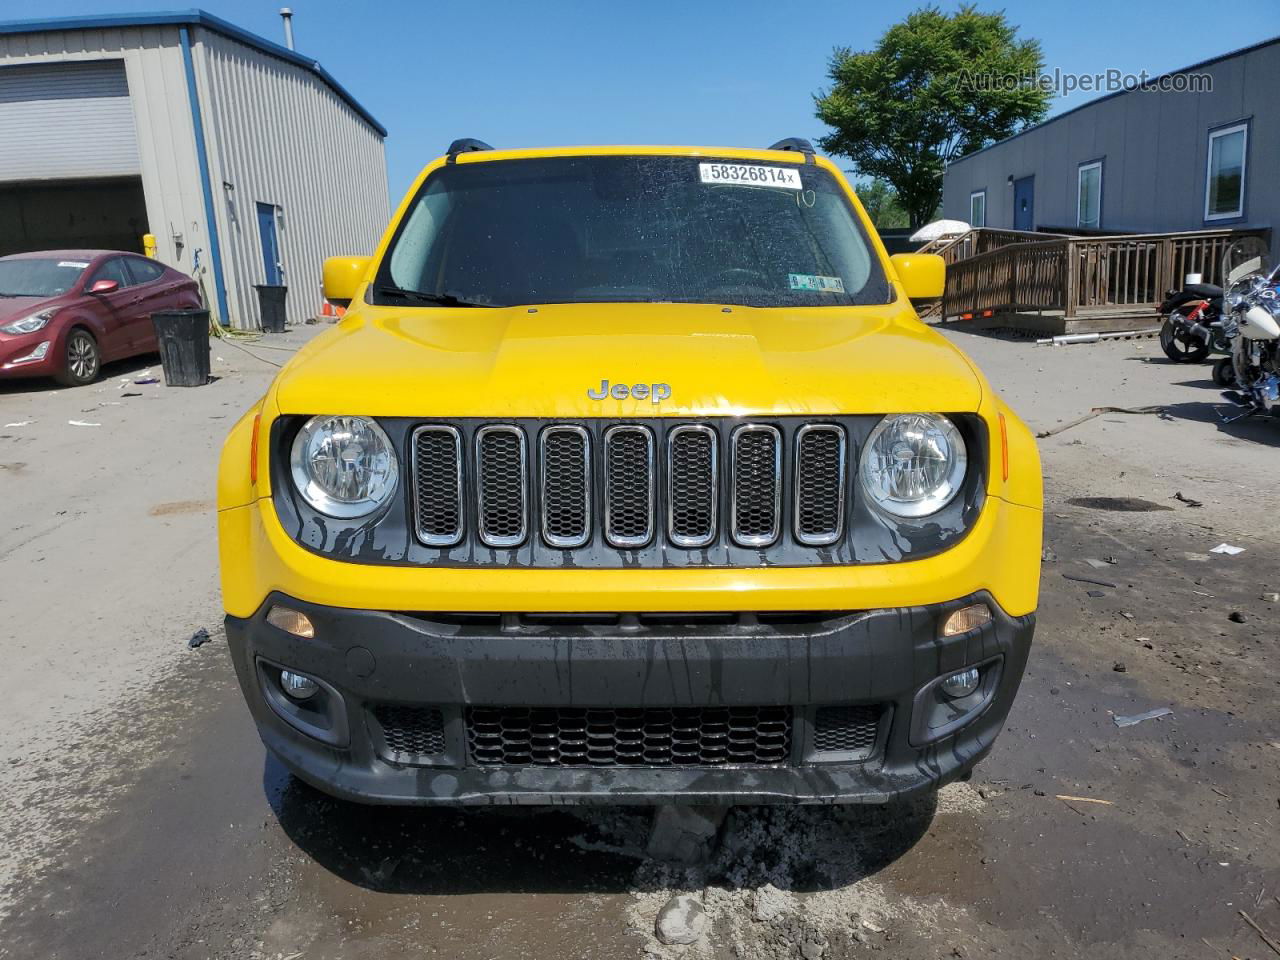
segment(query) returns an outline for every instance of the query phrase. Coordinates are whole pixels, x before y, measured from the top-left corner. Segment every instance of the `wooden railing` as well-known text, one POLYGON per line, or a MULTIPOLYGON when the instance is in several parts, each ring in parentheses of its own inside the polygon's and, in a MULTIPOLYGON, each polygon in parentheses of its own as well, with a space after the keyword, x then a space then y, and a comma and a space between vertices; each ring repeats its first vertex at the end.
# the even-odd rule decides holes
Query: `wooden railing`
POLYGON ((1168 289, 1181 287, 1187 273, 1200 273, 1205 283, 1219 283, 1223 254, 1231 243, 1248 235, 1268 239, 1269 231, 1220 229, 1177 233, 1091 237, 1072 237, 1034 242, 1017 242, 949 264, 941 314, 947 317, 994 312, 1061 311, 1066 318, 1089 314, 1140 312, 1157 307, 1168 289))
POLYGON ((1016 243, 1038 242, 1063 236, 1059 234, 1000 229, 983 227, 972 229, 962 234, 943 237, 925 244, 917 252, 941 255, 948 265, 1016 243))

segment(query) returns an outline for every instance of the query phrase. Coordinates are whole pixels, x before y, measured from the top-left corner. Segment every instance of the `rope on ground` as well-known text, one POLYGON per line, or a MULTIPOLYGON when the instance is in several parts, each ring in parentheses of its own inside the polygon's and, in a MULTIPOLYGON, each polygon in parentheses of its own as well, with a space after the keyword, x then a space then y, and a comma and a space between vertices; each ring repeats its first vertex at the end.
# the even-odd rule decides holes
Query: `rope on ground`
POLYGON ((250 331, 228 331, 215 324, 213 327, 222 331, 213 333, 214 338, 222 340, 226 344, 232 346, 261 362, 281 369, 283 364, 257 354, 236 341, 240 339, 248 339, 253 341, 261 337, 261 334, 250 331))
POLYGON ((1054 436, 1106 413, 1114 413, 1138 415, 1152 414, 1165 416, 1165 407, 1161 405, 1129 408, 1127 407, 1105 406, 1092 408, 1090 413, 1066 424, 1055 428, 1037 433, 1036 438, 1041 439, 1054 436))

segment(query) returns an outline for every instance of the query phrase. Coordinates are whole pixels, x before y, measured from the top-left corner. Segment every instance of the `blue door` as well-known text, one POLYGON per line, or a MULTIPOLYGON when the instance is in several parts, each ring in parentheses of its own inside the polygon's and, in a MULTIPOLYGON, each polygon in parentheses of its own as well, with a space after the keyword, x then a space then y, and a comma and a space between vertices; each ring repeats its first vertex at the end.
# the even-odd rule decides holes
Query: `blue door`
POLYGON ((1030 231, 1034 230, 1034 176, 1030 176, 1014 181, 1014 206, 1013 229, 1017 230, 1030 231))
POLYGON ((283 269, 281 261, 277 235, 276 208, 273 204, 257 203, 257 213, 264 267, 265 284, 271 286, 283 286, 283 269))

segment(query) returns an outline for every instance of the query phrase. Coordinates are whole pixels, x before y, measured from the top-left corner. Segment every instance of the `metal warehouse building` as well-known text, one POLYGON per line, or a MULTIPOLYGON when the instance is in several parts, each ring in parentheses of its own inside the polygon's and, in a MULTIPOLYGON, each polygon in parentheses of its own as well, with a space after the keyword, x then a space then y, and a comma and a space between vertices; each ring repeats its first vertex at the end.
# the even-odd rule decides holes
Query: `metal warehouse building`
POLYGON ((944 179, 944 215, 980 226, 1026 230, 1109 233, 1194 231, 1225 227, 1272 229, 1272 248, 1280 255, 1280 183, 1275 174, 1280 161, 1280 103, 1276 100, 1280 73, 1280 36, 1156 77, 1147 88, 1116 92, 1081 105, 949 164, 944 179))
POLYGON ((389 218, 383 127, 316 62, 201 11, 0 22, 0 254, 63 247, 105 247, 143 252, 143 235, 155 235, 157 259, 198 278, 219 321, 242 329, 259 326, 256 284, 283 284, 289 288, 288 318, 296 323, 316 314, 320 303, 320 262, 329 255, 370 253, 389 218))

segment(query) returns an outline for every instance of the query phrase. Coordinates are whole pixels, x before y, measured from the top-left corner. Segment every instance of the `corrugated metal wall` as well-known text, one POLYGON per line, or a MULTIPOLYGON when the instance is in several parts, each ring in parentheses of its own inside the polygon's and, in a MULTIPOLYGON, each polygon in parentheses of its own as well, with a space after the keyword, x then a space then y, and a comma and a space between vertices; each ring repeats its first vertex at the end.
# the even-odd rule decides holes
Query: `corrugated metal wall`
MULTIPOLYGON (((130 96, 149 226, 158 240, 158 259, 182 271, 194 274, 197 250, 209 301, 214 302, 212 276, 208 273, 209 249, 186 85, 177 27, 130 27, 106 29, 54 31, 0 36, 0 66, 112 60, 123 60, 130 96)), ((86 155, 92 156, 95 146, 92 141, 84 141, 86 155)))
POLYGON ((256 204, 271 204, 277 208, 277 229, 288 294, 288 319, 297 323, 320 312, 321 263, 326 256, 371 254, 390 216, 383 138, 313 73, 209 30, 197 29, 195 55, 231 314, 237 326, 256 327, 259 314, 254 286, 265 280, 256 204))
POLYGON ((73 177, 107 177, 139 174, 141 168, 123 60, 106 60, 93 62, 0 66, 0 170, 0 180, 38 180, 73 177), (85 150, 85 143, 93 144, 92 150, 85 150))
POLYGON ((1230 226, 1273 227, 1273 250, 1280 251, 1280 179, 1274 175, 1280 160, 1280 104, 1275 93, 1280 79, 1280 41, 1270 43, 1189 71, 1212 78, 1211 92, 1134 91, 1089 104, 949 165, 944 180, 944 217, 968 220, 970 192, 986 189, 987 226, 1005 228, 1013 224, 1013 179, 1035 176, 1035 223, 1042 227, 1073 226, 1077 223, 1078 175, 1080 164, 1102 161, 1101 229, 1120 232, 1170 232, 1230 226), (1206 221, 1204 211, 1209 131, 1243 121, 1249 124, 1244 217, 1206 221))
MULTIPOLYGON (((263 282, 264 274, 255 203, 271 203, 278 207, 278 233, 289 292, 289 319, 297 323, 319 312, 321 260, 330 255, 371 253, 390 216, 383 138, 313 73, 204 28, 192 27, 194 59, 232 324, 256 328, 259 316, 253 284, 263 282)), ((158 238, 158 259, 202 280, 208 304, 217 309, 200 177, 178 25, 56 31, 0 36, 0 69, 13 65, 123 61, 127 80, 150 231, 158 238)), ((84 156, 91 161, 97 155, 95 141, 84 139, 84 156)))

